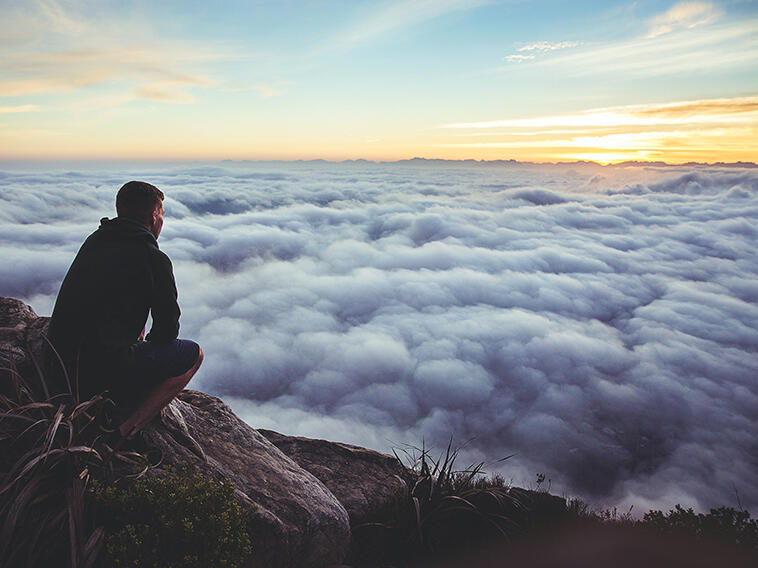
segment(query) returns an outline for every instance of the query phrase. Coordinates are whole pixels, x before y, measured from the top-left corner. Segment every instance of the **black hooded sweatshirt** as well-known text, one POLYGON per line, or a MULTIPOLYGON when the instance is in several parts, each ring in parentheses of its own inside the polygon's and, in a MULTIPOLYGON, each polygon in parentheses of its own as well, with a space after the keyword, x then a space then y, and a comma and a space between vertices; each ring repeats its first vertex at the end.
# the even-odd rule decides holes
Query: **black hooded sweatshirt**
POLYGON ((171 261, 159 248, 155 237, 143 224, 128 218, 118 217, 114 219, 102 218, 100 227, 88 237, 77 254, 61 286, 52 315, 49 332, 51 342, 63 360, 73 384, 78 376, 80 396, 87 397, 111 387, 114 381, 124 380, 121 374, 127 366, 132 350, 146 324, 148 313, 152 312, 153 323, 147 341, 169 342, 178 337, 180 311, 177 302, 177 294, 171 261))

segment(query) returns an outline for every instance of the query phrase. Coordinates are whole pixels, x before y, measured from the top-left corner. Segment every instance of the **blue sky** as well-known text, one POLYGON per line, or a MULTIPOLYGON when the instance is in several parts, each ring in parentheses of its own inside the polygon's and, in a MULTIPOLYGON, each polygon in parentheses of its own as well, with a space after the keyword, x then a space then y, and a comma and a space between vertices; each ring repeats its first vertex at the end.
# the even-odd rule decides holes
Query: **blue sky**
POLYGON ((0 66, 0 149, 2 158, 329 158, 397 159, 416 156, 456 158, 586 159, 754 160, 758 101, 758 2, 534 2, 446 0, 382 2, 222 2, 217 5, 195 2, 4 2, 1 7, 6 25, 0 37, 6 56, 0 66), (597 120, 601 108, 625 115, 624 119, 597 120), (639 115, 662 119, 640 126, 639 115), (501 123, 524 119, 533 121, 530 125, 501 123))

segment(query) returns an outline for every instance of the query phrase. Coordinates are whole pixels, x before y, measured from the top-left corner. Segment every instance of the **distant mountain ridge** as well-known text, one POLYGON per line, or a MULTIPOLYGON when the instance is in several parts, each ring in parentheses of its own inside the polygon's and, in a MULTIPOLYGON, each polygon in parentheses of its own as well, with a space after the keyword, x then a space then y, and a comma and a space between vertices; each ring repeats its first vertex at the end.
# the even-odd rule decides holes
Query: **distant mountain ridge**
POLYGON ((605 168, 626 167, 668 167, 672 168, 687 167, 722 167, 745 168, 758 168, 758 164, 754 162, 739 161, 735 162, 689 162, 678 164, 669 163, 662 161, 627 161, 609 164, 602 164, 598 162, 585 160, 550 162, 542 162, 520 161, 513 159, 482 160, 472 159, 450 159, 415 157, 410 159, 390 160, 370 160, 362 158, 341 160, 313 159, 281 160, 254 160, 248 159, 238 160, 228 159, 220 160, 219 163, 262 164, 340 164, 389 165, 393 164, 406 165, 432 165, 441 166, 464 165, 525 166, 560 166, 587 165, 605 168))

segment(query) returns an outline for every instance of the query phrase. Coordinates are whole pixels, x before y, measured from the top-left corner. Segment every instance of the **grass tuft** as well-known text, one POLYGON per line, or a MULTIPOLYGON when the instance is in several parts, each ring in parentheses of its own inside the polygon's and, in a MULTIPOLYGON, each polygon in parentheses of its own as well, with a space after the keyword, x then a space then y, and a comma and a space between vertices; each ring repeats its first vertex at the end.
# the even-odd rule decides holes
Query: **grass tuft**
POLYGON ((423 442, 421 447, 409 446, 394 451, 396 459, 407 468, 409 490, 406 500, 399 505, 393 518, 379 522, 365 523, 353 528, 353 545, 350 561, 360 566, 402 565, 413 559, 444 554, 454 550, 470 548, 492 541, 508 541, 523 528, 519 521, 525 509, 521 494, 513 490, 500 476, 486 477, 483 462, 460 469, 456 466, 461 448, 454 448, 452 440, 436 459, 423 442))
MULTIPOLYGON (((37 396, 13 367, 7 366, 0 370, 6 386, 0 398, 0 563, 3 567, 60 565, 63 557, 72 568, 87 568, 93 566, 102 544, 103 530, 92 526, 87 498, 94 472, 111 483, 125 476, 143 474, 149 466, 145 457, 137 453, 118 450, 113 447, 114 431, 109 425, 108 416, 113 405, 111 401, 99 395, 81 402, 70 392, 37 400, 37 396)), ((43 386, 45 382, 41 370, 37 367, 43 386)))

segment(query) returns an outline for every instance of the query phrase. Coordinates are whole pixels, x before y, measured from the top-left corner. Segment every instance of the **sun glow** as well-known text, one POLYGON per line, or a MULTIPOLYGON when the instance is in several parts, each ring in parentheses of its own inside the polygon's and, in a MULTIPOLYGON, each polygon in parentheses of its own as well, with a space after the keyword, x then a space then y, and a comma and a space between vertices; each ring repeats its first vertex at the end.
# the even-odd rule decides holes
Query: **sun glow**
POLYGON ((595 109, 573 114, 465 123, 446 124, 440 128, 444 131, 455 130, 456 141, 440 144, 451 148, 472 149, 540 148, 547 151, 551 159, 569 159, 590 160, 609 163, 631 160, 668 160, 677 162, 702 160, 703 155, 711 155, 713 160, 728 161, 755 160, 758 155, 758 97, 729 98, 595 109), (467 136, 474 138, 470 143, 461 141, 467 136), (486 142, 481 141, 481 136, 489 136, 486 142))

